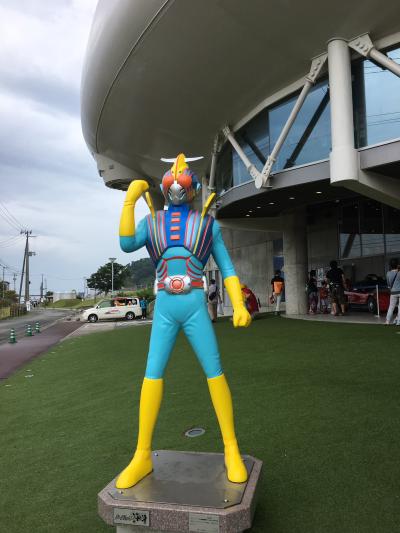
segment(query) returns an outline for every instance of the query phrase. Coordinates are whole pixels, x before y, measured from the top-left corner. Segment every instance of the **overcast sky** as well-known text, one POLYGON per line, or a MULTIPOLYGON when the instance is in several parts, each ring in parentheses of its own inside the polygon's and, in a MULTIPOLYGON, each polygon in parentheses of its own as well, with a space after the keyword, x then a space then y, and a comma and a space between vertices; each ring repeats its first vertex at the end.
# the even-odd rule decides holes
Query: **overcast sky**
MULTIPOLYGON (((25 241, 19 234, 19 227, 31 229, 37 237, 30 239, 31 248, 37 255, 31 258, 31 294, 38 294, 42 272, 47 280, 47 288, 54 291, 83 290, 83 277, 91 274, 111 256, 123 264, 148 255, 144 250, 129 255, 120 251, 118 241, 118 224, 124 193, 106 188, 83 139, 80 121, 80 80, 88 36, 97 0, 0 0, 0 259, 0 263, 21 272, 25 241), (11 223, 7 210, 12 214, 19 224, 11 223)), ((147 209, 142 201, 136 210, 138 219, 146 213, 147 209)), ((12 270, 5 270, 5 278, 13 287, 12 270)))

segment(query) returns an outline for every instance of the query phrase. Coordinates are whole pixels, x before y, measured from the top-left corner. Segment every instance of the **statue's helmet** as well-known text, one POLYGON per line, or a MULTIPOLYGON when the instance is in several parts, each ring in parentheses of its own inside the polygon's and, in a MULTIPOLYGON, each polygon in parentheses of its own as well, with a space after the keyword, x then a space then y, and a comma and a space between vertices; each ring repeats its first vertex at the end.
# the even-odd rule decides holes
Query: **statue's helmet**
POLYGON ((161 189, 168 204, 179 205, 192 202, 196 194, 201 187, 201 186, 195 174, 190 170, 185 158, 185 155, 181 153, 177 157, 173 165, 169 171, 164 174, 161 185, 161 189))

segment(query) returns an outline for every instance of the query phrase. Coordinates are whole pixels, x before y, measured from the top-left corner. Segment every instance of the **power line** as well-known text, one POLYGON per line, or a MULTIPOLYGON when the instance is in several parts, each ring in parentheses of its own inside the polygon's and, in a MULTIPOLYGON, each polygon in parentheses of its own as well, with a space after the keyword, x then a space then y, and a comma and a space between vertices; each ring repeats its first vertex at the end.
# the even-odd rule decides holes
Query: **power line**
POLYGON ((4 239, 1 242, 0 240, 0 245, 4 244, 8 244, 7 243, 14 240, 20 236, 21 235, 13 235, 15 236, 8 237, 4 239))
POLYGON ((8 209, 0 200, 0 209, 2 209, 2 210, 10 220, 12 222, 17 226, 19 230, 23 230, 25 229, 24 227, 18 220, 8 209))
POLYGON ((3 266, 8 270, 17 274, 21 274, 20 270, 15 267, 9 265, 4 261, 0 258, 0 266, 3 266))
MULTIPOLYGON (((54 276, 50 274, 43 274, 45 275, 47 279, 54 279, 64 281, 72 281, 81 280, 83 276, 78 277, 74 278, 64 278, 56 276, 54 276)), ((36 277, 41 276, 41 274, 34 274, 31 276, 36 277)))
POLYGON ((8 224, 11 227, 15 230, 19 231, 22 229, 14 223, 7 215, 4 211, 3 212, 0 206, 0 217, 4 219, 8 224))
POLYGON ((10 238, 11 239, 5 240, 0 242, 0 248, 7 248, 17 245, 15 244, 20 244, 22 240, 22 236, 20 234, 19 236, 10 238))

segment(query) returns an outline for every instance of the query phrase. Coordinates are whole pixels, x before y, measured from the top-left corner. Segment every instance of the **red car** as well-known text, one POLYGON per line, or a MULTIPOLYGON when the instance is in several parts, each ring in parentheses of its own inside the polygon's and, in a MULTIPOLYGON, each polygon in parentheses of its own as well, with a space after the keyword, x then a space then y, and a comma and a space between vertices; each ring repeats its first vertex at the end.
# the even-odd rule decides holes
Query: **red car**
POLYGON ((350 289, 345 291, 345 295, 347 298, 347 303, 351 308, 365 309, 372 313, 376 314, 378 309, 377 300, 377 285, 378 287, 379 312, 385 312, 388 310, 390 298, 390 291, 384 279, 374 274, 369 274, 364 281, 354 283, 350 289))

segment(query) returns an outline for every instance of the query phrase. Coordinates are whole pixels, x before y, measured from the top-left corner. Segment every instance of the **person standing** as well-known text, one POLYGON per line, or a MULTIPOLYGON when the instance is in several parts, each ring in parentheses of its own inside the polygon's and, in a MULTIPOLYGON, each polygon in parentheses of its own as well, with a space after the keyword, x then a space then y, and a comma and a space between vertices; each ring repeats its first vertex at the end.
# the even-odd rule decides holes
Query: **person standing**
POLYGON ((218 304, 222 302, 219 292, 219 290, 215 280, 211 278, 207 297, 208 305, 208 309, 210 317, 212 322, 215 322, 217 318, 218 304))
POLYGON ((147 317, 147 301, 145 297, 142 297, 140 300, 140 305, 142 313, 142 320, 146 319, 147 317))
POLYGON ((258 300, 252 290, 247 287, 247 285, 243 284, 241 286, 243 297, 246 307, 252 318, 254 318, 257 312, 258 314, 259 311, 259 305, 258 300))
POLYGON ((276 304, 275 315, 279 315, 280 309, 280 305, 284 288, 284 280, 281 275, 281 270, 276 270, 274 276, 271 280, 271 284, 273 297, 276 304))
POLYGON ((390 290, 390 300, 389 307, 387 312, 386 321, 386 325, 390 325, 396 305, 398 309, 397 314, 396 325, 400 325, 400 263, 398 258, 392 258, 390 261, 390 269, 386 275, 387 283, 390 290))
POLYGON ((307 291, 309 307, 309 314, 316 314, 318 306, 318 291, 316 274, 316 270, 310 270, 307 282, 307 291))
POLYGON ((326 281, 324 280, 323 280, 319 289, 319 295, 320 309, 321 313, 326 314, 328 313, 328 299, 329 293, 326 281))
POLYGON ((327 281, 329 285, 332 301, 332 313, 336 316, 343 316, 345 313, 345 297, 344 293, 345 283, 344 273, 342 269, 338 267, 337 261, 333 260, 329 263, 331 268, 326 274, 327 281))

